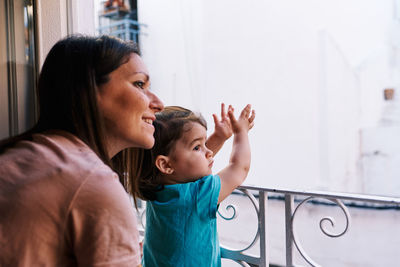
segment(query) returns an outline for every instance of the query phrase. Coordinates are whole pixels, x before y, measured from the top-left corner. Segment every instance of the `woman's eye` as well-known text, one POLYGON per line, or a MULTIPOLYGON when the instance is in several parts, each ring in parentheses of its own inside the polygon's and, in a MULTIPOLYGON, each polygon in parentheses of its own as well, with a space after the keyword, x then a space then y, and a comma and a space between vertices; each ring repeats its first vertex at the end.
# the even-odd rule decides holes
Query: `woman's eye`
POLYGON ((193 150, 197 151, 200 150, 200 145, 196 145, 198 146, 195 146, 193 150))
POLYGON ((145 83, 141 81, 135 81, 133 84, 138 87, 142 89, 144 88, 145 83))

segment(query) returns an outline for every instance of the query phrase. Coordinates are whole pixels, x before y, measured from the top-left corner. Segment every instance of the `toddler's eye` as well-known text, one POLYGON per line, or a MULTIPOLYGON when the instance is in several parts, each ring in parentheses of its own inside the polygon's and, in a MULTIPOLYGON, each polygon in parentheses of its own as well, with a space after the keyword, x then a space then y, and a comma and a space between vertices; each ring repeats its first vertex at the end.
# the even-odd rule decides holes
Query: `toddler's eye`
POLYGON ((200 150, 200 145, 198 145, 194 147, 193 150, 197 151, 200 150))

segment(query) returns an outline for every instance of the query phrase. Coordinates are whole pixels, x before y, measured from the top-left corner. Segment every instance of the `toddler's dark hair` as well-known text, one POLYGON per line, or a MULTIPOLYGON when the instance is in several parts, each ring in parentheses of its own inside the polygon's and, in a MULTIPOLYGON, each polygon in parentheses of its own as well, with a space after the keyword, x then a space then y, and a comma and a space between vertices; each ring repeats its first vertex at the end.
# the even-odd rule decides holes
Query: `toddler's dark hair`
POLYGON ((168 156, 175 144, 182 136, 183 132, 190 130, 189 126, 191 122, 198 123, 207 129, 207 125, 205 120, 201 114, 197 114, 187 109, 177 106, 168 106, 163 111, 156 114, 156 119, 153 124, 155 128, 154 136, 155 140, 155 144, 153 148, 149 150, 144 150, 143 154, 141 170, 138 171, 136 179, 137 187, 136 196, 137 196, 145 200, 155 200, 155 193, 163 188, 160 179, 160 172, 155 165, 155 160, 158 155, 163 155, 168 156))

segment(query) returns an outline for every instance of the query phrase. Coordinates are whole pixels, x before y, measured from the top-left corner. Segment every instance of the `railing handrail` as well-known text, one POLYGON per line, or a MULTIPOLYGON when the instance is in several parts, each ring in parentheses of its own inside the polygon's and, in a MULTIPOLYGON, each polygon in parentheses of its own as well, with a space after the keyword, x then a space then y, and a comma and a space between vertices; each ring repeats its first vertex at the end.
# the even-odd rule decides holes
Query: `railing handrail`
POLYGON ((309 196, 325 198, 330 198, 347 200, 367 202, 371 202, 375 203, 396 205, 400 206, 400 197, 390 197, 370 195, 357 194, 353 193, 335 192, 318 191, 298 190, 292 190, 271 188, 261 187, 249 185, 243 185, 239 187, 244 189, 261 191, 275 193, 296 195, 309 196))

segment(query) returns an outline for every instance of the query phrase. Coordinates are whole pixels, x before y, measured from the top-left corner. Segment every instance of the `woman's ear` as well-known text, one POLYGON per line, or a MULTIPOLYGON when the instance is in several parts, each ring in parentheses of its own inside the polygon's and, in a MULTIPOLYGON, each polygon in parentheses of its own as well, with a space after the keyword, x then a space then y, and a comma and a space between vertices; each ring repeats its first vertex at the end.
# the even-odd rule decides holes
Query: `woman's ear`
POLYGON ((169 156, 159 155, 156 157, 155 164, 157 168, 158 168, 161 173, 166 174, 172 174, 174 171, 170 164, 169 160, 169 156))

